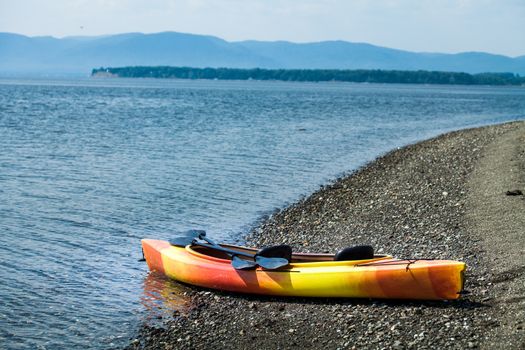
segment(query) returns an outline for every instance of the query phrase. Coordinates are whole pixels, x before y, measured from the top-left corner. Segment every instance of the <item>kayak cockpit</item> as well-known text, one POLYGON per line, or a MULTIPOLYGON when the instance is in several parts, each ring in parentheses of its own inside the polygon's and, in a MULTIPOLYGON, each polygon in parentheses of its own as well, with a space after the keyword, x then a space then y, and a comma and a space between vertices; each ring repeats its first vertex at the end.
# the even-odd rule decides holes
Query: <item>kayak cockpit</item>
MULTIPOLYGON (((374 254, 366 256, 357 254, 355 259, 337 257, 347 249, 351 249, 355 247, 349 247, 351 248, 346 248, 336 254, 312 253, 291 253, 290 264, 305 263, 327 262, 358 261, 362 262, 363 260, 368 261, 380 260, 391 257, 387 255, 380 255, 374 254)), ((206 258, 218 259, 222 260, 231 261, 231 257, 228 253, 214 249, 202 246, 187 246, 186 248, 189 253, 206 258)), ((257 249, 225 244, 220 244, 221 247, 231 250, 254 255, 261 251, 257 249)))

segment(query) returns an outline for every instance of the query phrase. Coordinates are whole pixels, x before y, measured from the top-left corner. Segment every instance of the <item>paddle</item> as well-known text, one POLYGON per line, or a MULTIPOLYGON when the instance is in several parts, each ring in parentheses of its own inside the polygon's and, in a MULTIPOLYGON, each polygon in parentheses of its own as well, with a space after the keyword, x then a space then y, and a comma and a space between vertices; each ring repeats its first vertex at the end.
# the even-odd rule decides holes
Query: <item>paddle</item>
MULTIPOLYGON (((239 258, 238 255, 228 254, 232 259, 232 265, 236 270, 242 270, 255 269, 258 265, 254 262, 239 258)), ((206 231, 202 230, 188 230, 187 234, 198 238, 203 240, 212 245, 216 248, 223 248, 215 242, 210 238, 206 237, 206 231)))
POLYGON ((219 245, 208 239, 204 239, 205 235, 201 237, 199 233, 199 237, 211 243, 207 244, 198 242, 194 237, 186 236, 177 237, 169 241, 171 245, 182 247, 189 245, 195 245, 204 247, 227 253, 228 255, 232 257, 232 266, 237 269, 249 269, 254 268, 258 265, 266 269, 276 269, 288 265, 289 261, 283 258, 269 258, 261 256, 226 248, 219 245), (250 261, 239 258, 238 256, 242 256, 249 257, 255 260, 255 262, 250 261))

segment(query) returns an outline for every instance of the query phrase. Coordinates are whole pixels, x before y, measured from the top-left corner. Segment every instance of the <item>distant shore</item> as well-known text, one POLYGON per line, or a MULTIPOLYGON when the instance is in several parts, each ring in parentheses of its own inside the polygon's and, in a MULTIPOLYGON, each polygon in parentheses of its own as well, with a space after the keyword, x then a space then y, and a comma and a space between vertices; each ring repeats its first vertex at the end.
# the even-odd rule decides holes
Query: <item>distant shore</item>
POLYGON ((426 71, 424 70, 412 71, 369 69, 348 70, 328 69, 266 69, 256 68, 250 69, 228 68, 203 68, 160 66, 131 66, 127 67, 112 67, 93 69, 91 76, 97 78, 148 78, 181 79, 236 80, 263 80, 301 82, 344 82, 365 83, 420 84, 463 85, 493 85, 497 86, 510 85, 518 86, 525 85, 525 78, 512 73, 487 73, 471 74, 460 72, 426 71))
POLYGON ((466 288, 472 293, 454 302, 409 302, 369 300, 285 298, 250 296, 184 287, 196 306, 188 314, 178 315, 163 328, 144 327, 138 338, 131 341, 128 349, 246 349, 250 348, 265 349, 419 349, 434 348, 457 349, 474 348, 525 349, 525 265, 522 254, 525 249, 525 198, 519 191, 525 192, 525 121, 505 124, 453 132, 390 152, 352 174, 320 189, 307 198, 275 214, 247 237, 248 244, 256 246, 284 243, 290 244, 295 251, 332 252, 354 244, 372 244, 377 251, 400 257, 418 257, 462 260, 468 264, 466 288))

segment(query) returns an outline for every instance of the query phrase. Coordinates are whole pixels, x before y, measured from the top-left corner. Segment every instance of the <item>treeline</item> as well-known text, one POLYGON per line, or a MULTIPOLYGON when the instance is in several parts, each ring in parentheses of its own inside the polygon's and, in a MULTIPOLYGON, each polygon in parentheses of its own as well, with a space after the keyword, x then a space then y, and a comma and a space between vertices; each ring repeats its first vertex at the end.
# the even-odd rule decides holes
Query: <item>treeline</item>
POLYGON ((113 76, 129 78, 160 78, 238 80, 268 80, 314 82, 336 81, 343 82, 418 84, 442 84, 465 85, 525 85, 525 77, 521 77, 512 73, 488 73, 472 74, 456 72, 424 71, 426 70, 410 71, 386 70, 346 70, 324 69, 268 69, 202 68, 159 66, 135 66, 133 67, 101 68, 92 70, 92 76, 113 76))

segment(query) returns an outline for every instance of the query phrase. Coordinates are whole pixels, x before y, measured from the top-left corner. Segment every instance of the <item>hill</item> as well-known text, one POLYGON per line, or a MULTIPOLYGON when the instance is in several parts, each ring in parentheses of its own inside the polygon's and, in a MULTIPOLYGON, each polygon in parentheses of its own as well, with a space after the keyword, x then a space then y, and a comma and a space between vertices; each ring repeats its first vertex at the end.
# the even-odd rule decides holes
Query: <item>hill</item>
POLYGON ((212 36, 199 35, 169 32, 151 34, 131 33, 94 37, 68 37, 60 39, 52 37, 30 37, 9 33, 0 33, 0 75, 89 75, 92 68, 106 66, 172 66, 247 68, 286 69, 372 69, 395 70, 422 70, 476 73, 487 72, 507 72, 525 75, 525 55, 515 58, 478 52, 472 52, 456 54, 418 53, 393 49, 362 43, 354 43, 342 41, 328 41, 313 43, 271 42, 251 41, 231 42, 212 36))

